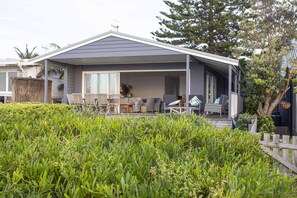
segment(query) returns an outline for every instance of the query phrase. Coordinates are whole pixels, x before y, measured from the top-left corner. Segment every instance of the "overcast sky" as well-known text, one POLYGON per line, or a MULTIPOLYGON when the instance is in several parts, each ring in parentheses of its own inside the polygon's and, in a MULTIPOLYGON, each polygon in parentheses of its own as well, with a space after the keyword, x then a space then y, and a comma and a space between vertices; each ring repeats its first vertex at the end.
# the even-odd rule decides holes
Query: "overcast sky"
POLYGON ((24 51, 26 43, 31 48, 38 45, 37 52, 45 52, 41 47, 52 43, 56 43, 62 47, 69 44, 73 43, 110 30, 115 30, 110 26, 117 23, 113 19, 119 21, 119 31, 125 33, 146 38, 152 38, 151 32, 157 30, 159 27, 156 16, 160 16, 160 11, 167 11, 168 7, 164 4, 162 0, 1 0, 0 13, 0 59, 9 58, 18 58, 13 48, 15 46, 24 51))

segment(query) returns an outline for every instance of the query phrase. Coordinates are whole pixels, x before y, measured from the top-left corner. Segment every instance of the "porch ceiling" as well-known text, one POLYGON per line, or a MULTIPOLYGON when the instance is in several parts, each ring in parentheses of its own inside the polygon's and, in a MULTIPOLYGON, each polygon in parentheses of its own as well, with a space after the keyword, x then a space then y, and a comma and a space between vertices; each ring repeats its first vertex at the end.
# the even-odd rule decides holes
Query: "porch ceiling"
POLYGON ((162 55, 158 56, 138 56, 112 57, 108 57, 88 58, 77 58, 57 59, 49 59, 51 60, 63 63, 74 65, 81 65, 79 66, 86 65, 96 65, 117 64, 129 64, 150 63, 160 63, 181 62, 185 62, 185 55, 162 55))
POLYGON ((229 70, 229 65, 225 63, 220 62, 211 60, 204 58, 194 56, 196 59, 206 64, 212 69, 220 73, 225 76, 228 76, 229 70))

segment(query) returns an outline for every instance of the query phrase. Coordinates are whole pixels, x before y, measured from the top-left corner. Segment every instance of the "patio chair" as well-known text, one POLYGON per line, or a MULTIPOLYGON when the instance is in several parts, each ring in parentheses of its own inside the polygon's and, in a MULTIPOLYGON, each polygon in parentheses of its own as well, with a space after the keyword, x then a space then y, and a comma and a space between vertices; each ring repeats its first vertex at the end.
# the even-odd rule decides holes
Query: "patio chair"
POLYGON ((97 109, 96 101, 94 95, 95 94, 87 93, 86 93, 84 98, 84 102, 85 108, 91 111, 96 111, 97 109))
POLYGON ((120 105, 120 94, 110 94, 107 100, 108 100, 107 106, 107 110, 106 114, 108 114, 115 113, 115 114, 119 113, 120 105))
MULTIPOLYGON (((175 95, 163 95, 163 110, 165 114, 167 109, 168 110, 170 109, 168 108, 173 106, 168 106, 170 105, 169 104, 177 100, 177 96, 175 95)), ((179 105, 174 105, 177 106, 179 105)))
POLYGON ((106 112, 107 110, 108 98, 108 94, 93 94, 94 99, 95 101, 96 109, 100 112, 106 112))
POLYGON ((69 104, 73 106, 73 110, 77 112, 78 111, 83 109, 83 103, 82 94, 80 93, 74 93, 70 94, 67 94, 67 97, 69 104))
POLYGON ((150 112, 160 112, 160 108, 161 98, 147 98, 147 99, 146 103, 144 103, 147 107, 147 111, 150 112))
POLYGON ((227 95, 221 95, 221 97, 215 100, 219 102, 211 103, 206 103, 204 109, 204 114, 207 115, 209 113, 219 113, 220 115, 220 117, 222 117, 222 113, 226 113, 226 109, 228 97, 227 95))
POLYGON ((189 107, 193 109, 191 110, 195 111, 193 112, 198 111, 199 116, 200 115, 202 110, 203 104, 203 96, 201 95, 189 95, 189 103, 190 101, 189 107), (195 96, 202 102, 196 105, 192 105, 191 102, 191 101, 195 96))

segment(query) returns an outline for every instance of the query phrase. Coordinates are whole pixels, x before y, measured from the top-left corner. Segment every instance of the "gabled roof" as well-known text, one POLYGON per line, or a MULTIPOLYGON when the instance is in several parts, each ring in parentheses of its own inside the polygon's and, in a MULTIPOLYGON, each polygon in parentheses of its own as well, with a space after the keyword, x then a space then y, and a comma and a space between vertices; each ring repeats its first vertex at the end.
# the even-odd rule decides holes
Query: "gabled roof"
POLYGON ((185 48, 164 43, 149 39, 142 38, 122 33, 118 32, 110 31, 81 41, 67 46, 52 52, 30 59, 26 65, 31 65, 44 60, 64 53, 77 48, 103 39, 112 36, 129 40, 157 47, 185 54, 191 55, 204 62, 207 60, 211 63, 217 62, 222 63, 227 65, 231 65, 238 66, 239 62, 238 60, 230 58, 212 54, 195 50, 185 48))

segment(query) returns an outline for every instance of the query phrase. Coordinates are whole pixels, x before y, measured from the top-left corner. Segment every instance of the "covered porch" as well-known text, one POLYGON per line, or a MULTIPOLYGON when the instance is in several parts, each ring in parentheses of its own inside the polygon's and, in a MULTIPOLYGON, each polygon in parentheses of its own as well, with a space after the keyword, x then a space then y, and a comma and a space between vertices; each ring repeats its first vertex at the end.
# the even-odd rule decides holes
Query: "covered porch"
POLYGON ((223 94, 228 96, 228 118, 230 119, 237 116, 241 109, 240 88, 239 82, 240 78, 240 72, 237 60, 211 54, 183 48, 136 37, 120 33, 110 32, 78 43, 59 50, 55 52, 32 59, 29 64, 42 64, 45 68, 45 98, 44 102, 47 102, 47 86, 48 76, 47 71, 49 67, 60 67, 64 69, 64 84, 63 101, 67 103, 67 94, 72 93, 80 93, 83 95, 87 93, 95 93, 120 94, 120 82, 131 84, 134 88, 132 92, 135 96, 145 98, 154 97, 163 98, 167 94, 174 94, 177 96, 184 96, 185 100, 185 108, 188 113, 190 111, 189 100, 189 95, 199 95, 203 96, 203 103, 213 103, 217 97, 223 94))

